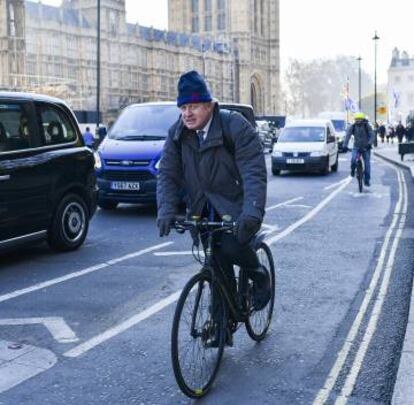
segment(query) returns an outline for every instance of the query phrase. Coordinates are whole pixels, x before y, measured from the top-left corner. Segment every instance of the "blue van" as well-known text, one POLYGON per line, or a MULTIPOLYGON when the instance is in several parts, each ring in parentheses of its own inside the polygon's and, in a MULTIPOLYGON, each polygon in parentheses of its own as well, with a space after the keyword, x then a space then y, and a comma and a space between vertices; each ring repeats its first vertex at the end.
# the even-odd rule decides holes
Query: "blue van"
MULTIPOLYGON (((156 203, 156 182, 162 149, 170 128, 179 117, 180 111, 175 102, 154 102, 150 103, 134 104, 124 109, 97 150, 101 161, 97 169, 98 199, 98 206, 104 209, 115 209, 119 203, 156 203)), ((254 113, 251 106, 239 104, 220 104, 221 108, 238 111, 255 127, 254 113)))
POLYGON ((97 150, 101 160, 100 166, 97 170, 98 196, 98 206, 104 209, 114 209, 120 203, 151 203, 156 201, 156 179, 158 172, 158 167, 163 145, 168 134, 168 130, 179 117, 180 111, 174 102, 157 102, 155 103, 133 104, 124 109, 97 150))

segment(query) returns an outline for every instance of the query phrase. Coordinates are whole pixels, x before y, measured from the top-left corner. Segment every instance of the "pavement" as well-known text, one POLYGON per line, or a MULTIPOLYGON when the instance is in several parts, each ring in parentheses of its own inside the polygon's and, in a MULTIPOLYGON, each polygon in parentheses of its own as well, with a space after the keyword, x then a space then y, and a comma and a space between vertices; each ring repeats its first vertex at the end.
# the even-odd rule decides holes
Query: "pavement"
MULTIPOLYGON (((414 405, 414 288, 411 295, 410 311, 400 362, 392 400, 392 405, 414 405)), ((402 162, 398 150, 398 144, 379 144, 374 150, 374 155, 382 158, 390 162, 409 170, 414 181, 414 155, 405 155, 402 162)))

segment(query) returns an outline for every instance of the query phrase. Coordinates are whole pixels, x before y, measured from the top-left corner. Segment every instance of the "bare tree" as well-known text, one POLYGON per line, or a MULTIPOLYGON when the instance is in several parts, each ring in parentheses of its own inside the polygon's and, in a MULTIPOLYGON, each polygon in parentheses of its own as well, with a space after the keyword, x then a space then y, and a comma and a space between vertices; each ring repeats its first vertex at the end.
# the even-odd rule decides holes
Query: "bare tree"
MULTIPOLYGON (((284 90, 284 99, 282 105, 284 104, 286 113, 290 115, 300 115, 304 117, 309 117, 314 116, 323 111, 334 111, 343 110, 344 96, 344 88, 349 78, 349 89, 351 98, 357 101, 358 95, 358 63, 354 57, 346 56, 339 56, 335 59, 319 59, 306 62, 295 59, 291 61, 285 75, 283 84, 284 90)), ((369 94, 373 86, 371 77, 366 72, 362 71, 362 94, 369 94)))

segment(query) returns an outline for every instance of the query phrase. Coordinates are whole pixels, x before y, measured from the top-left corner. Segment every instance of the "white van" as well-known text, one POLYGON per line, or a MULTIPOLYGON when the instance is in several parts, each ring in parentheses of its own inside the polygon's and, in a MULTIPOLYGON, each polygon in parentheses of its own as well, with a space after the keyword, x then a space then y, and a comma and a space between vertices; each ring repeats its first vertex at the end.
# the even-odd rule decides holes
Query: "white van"
POLYGON ((335 129, 338 142, 338 148, 341 153, 343 150, 343 143, 345 139, 347 127, 347 114, 344 112, 323 112, 318 115, 318 118, 325 119, 330 119, 335 129))
POLYGON ((335 172, 338 168, 338 146, 336 134, 332 122, 328 119, 316 119, 312 120, 301 120, 289 122, 284 128, 279 136, 278 141, 273 147, 272 156, 272 174, 279 175, 282 170, 307 171, 319 171, 327 174, 331 170, 335 172))

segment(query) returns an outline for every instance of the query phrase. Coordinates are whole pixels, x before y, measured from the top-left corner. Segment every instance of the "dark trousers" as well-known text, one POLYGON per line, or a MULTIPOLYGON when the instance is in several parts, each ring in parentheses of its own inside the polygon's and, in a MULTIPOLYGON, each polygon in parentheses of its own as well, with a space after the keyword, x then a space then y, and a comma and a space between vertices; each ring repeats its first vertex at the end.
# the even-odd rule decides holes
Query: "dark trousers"
MULTIPOLYGON (((231 234, 223 234, 225 233, 215 236, 214 247, 215 257, 223 271, 227 283, 233 295, 235 296, 237 289, 235 274, 233 265, 236 265, 248 271, 251 270, 253 271, 259 267, 259 261, 255 250, 248 244, 244 245, 240 244, 235 236, 231 234)), ((213 294, 213 319, 217 316, 218 308, 217 302, 215 298, 215 294, 213 294)), ((201 238, 204 248, 206 248, 206 238, 202 234, 201 238)), ((254 280, 254 272, 249 273, 253 275, 254 280)))

